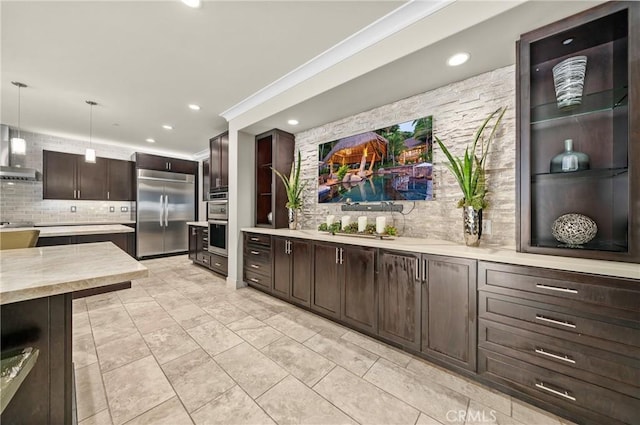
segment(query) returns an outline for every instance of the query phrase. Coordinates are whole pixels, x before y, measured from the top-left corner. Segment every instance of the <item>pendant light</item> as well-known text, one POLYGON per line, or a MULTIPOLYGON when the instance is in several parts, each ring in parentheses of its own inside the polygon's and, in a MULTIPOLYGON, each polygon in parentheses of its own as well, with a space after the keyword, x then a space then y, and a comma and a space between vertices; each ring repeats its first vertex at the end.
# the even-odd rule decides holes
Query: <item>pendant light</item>
POLYGON ((18 137, 11 137, 11 154, 24 155, 26 154, 26 141, 21 136, 21 88, 25 88, 28 86, 22 82, 12 81, 12 84, 18 87, 18 137))
POLYGON ((96 154, 95 149, 92 148, 92 112, 93 106, 97 105, 97 103, 93 101, 87 100, 86 103, 90 105, 90 116, 89 143, 89 147, 85 151, 85 162, 90 163, 96 163, 96 154))

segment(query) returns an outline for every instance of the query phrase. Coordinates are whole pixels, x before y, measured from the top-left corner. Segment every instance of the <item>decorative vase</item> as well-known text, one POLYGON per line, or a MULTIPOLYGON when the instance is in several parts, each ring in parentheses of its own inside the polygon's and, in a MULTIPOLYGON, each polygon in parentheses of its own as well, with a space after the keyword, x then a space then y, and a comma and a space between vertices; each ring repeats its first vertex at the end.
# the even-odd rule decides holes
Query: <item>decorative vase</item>
POLYGON ((576 213, 569 213, 558 217, 554 222, 552 226, 552 234, 556 240, 564 244, 565 247, 578 248, 582 248, 582 244, 588 243, 596 236, 598 228, 594 220, 584 215, 576 213))
POLYGON ((552 173, 571 172, 584 170, 588 170, 590 167, 590 159, 587 154, 580 152, 573 151, 573 139, 567 139, 564 141, 565 151, 557 155, 551 160, 550 167, 550 172, 552 173))
POLYGON ((295 230, 297 229, 298 219, 298 210, 293 208, 288 208, 288 217, 289 229, 291 230, 295 230))
POLYGON ((463 209, 463 230, 465 243, 466 245, 475 247, 479 246, 482 229, 482 210, 477 210, 470 206, 465 206, 463 209))
POLYGON ((580 105, 582 98, 584 82, 586 72, 587 56, 574 56, 566 59, 556 65, 552 69, 558 108, 563 109, 572 108, 580 105))

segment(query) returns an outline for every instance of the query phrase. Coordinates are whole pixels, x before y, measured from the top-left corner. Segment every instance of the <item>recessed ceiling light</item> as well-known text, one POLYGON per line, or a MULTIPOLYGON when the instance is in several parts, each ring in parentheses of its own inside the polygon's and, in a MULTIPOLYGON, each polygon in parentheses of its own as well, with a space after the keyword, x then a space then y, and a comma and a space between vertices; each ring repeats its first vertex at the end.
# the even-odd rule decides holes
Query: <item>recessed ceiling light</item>
POLYGON ((151 138, 148 138, 144 140, 149 143, 154 143, 156 142, 155 139, 151 138))
POLYGON ((295 119, 291 119, 287 121, 289 125, 298 125, 299 123, 299 121, 295 119))
POLYGON ((189 104, 188 106, 191 110, 198 111, 201 109, 199 105, 195 104, 189 104))
POLYGON ((194 8, 199 8, 201 5, 201 0, 182 0, 183 3, 188 6, 194 8))
POLYGON ((162 128, 166 129, 167 130, 172 130, 173 128, 173 126, 166 124, 161 126, 163 127, 162 128))
POLYGON ((447 64, 450 66, 458 66, 464 64, 470 58, 469 54, 465 52, 461 52, 453 55, 447 60, 447 64))
POLYGON ((572 38, 568 38, 564 40, 563 40, 562 44, 565 45, 567 45, 573 42, 575 40, 572 38))

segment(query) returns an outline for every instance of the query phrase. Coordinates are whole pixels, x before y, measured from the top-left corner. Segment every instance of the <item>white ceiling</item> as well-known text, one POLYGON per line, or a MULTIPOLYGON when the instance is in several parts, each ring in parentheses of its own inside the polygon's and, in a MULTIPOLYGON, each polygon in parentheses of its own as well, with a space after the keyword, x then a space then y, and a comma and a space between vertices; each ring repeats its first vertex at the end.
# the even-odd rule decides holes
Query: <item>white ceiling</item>
MULTIPOLYGON (((219 114, 404 3, 375 1, 256 1, 207 1, 202 9, 192 10, 175 0, 159 2, 5 2, 0 3, 2 47, 1 81, 2 123, 17 126, 17 89, 9 83, 16 80, 30 85, 22 93, 22 127, 27 130, 86 140, 88 136, 89 107, 83 101, 90 99, 100 103, 94 110, 94 141, 114 142, 189 155, 206 149, 208 138, 226 130, 227 124, 219 114), (188 110, 187 103, 199 103, 203 109, 197 113, 188 110), (163 123, 173 124, 176 128, 170 132, 160 128, 163 123), (155 146, 143 141, 149 136, 157 139, 155 146)), ((249 126, 244 130, 255 134, 276 127, 296 132, 503 66, 514 63, 515 43, 520 34, 588 8, 599 2, 567 1, 563 2, 529 1, 503 13, 340 85, 249 126), (465 66, 450 69, 444 63, 449 54, 461 50, 469 51, 473 57, 465 66), (289 117, 297 117, 301 124, 294 128, 284 124, 289 117)))

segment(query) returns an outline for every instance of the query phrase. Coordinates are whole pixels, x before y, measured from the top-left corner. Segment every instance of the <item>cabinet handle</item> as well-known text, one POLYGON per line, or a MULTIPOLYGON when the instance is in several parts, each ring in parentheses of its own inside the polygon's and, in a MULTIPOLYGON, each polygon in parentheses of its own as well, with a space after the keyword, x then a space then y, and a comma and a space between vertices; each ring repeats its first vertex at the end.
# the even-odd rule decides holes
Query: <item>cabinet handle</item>
POLYGON ((81 192, 79 188, 78 190, 78 194, 77 198, 80 199, 81 199, 81 192))
POLYGON ((250 251, 251 254, 256 255, 260 255, 260 252, 256 251, 250 251))
POLYGON ((259 279, 254 278, 250 278, 250 280, 256 283, 259 283, 259 279))
POLYGON ((197 233, 195 228, 192 228, 192 235, 196 235, 196 233, 197 233))
POLYGON ((335 248, 336 255, 335 262, 337 264, 339 264, 339 248, 335 248))
POLYGON ((250 240, 253 241, 258 241, 261 240, 257 237, 251 237, 250 240))
POLYGON ((110 197, 110 193, 111 192, 107 191, 107 198, 109 201, 110 197))
POLYGON ((427 283, 428 281, 428 266, 427 259, 423 259, 422 277, 423 283, 427 283))
POLYGON ((214 263, 215 266, 220 267, 221 265, 222 264, 215 262, 217 263, 214 263))
POLYGON ((173 163, 169 162, 169 170, 173 169, 172 168, 172 164, 173 163))
POLYGON ((260 266, 253 264, 251 264, 250 267, 255 269, 259 269, 260 267, 260 266))
POLYGON ((76 199, 76 192, 77 192, 74 188, 73 194, 73 198, 76 199))
POLYGON ((574 364, 577 362, 569 357, 570 356, 564 355, 560 355, 552 353, 547 351, 542 348, 535 348, 535 353, 543 355, 551 358, 569 363, 574 364))
POLYGON ((567 288, 552 286, 541 284, 536 284, 536 288, 549 290, 554 291, 569 293, 576 294, 578 293, 578 290, 567 288))
POLYGON ((340 248, 340 264, 343 264, 343 248, 340 248))
POLYGON ((561 390, 559 391, 545 386, 544 382, 536 382, 535 386, 540 389, 544 390, 548 392, 559 396, 572 401, 576 401, 576 398, 572 396, 565 390, 561 390))
POLYGON ((420 260, 421 259, 417 258, 415 260, 415 278, 418 282, 419 281, 421 280, 420 273, 420 260))
POLYGON ((563 321, 545 317, 545 316, 540 315, 536 315, 536 320, 538 320, 546 322, 563 326, 571 328, 576 328, 576 325, 572 323, 567 321, 563 321))

